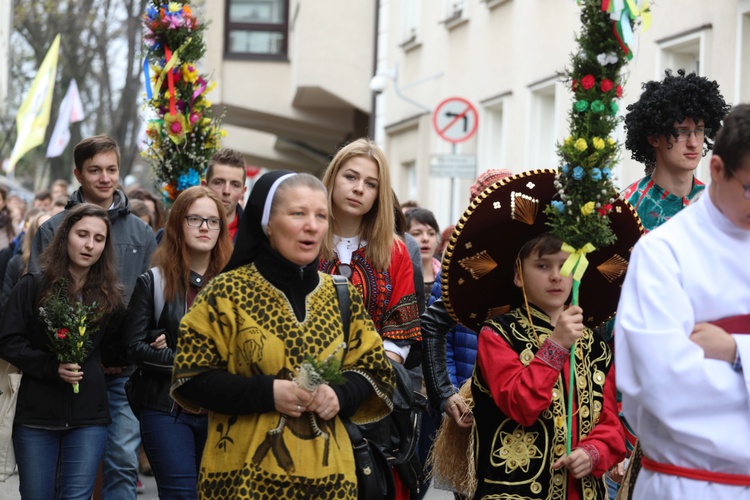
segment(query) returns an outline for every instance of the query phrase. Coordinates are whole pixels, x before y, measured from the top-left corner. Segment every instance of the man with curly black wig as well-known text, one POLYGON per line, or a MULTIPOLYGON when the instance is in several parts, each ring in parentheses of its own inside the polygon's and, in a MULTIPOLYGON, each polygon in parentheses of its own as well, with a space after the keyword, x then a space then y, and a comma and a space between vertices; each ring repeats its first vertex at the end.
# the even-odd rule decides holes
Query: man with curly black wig
POLYGON ((647 232, 663 223, 697 198, 706 186, 694 177, 694 171, 701 159, 712 147, 714 137, 721 125, 721 121, 730 109, 720 92, 718 83, 680 69, 675 76, 669 69, 663 81, 650 81, 643 84, 643 92, 637 102, 627 106, 628 113, 625 118, 626 138, 625 147, 632 152, 632 158, 645 165, 646 176, 624 190, 623 195, 636 209, 647 232))

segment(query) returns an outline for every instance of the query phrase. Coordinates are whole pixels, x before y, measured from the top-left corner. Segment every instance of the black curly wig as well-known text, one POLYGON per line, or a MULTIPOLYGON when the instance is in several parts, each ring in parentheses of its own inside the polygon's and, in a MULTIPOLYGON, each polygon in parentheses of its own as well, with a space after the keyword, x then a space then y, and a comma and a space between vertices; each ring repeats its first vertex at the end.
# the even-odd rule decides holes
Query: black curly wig
POLYGON ((673 122, 681 122, 687 118, 692 118, 696 121, 702 117, 706 128, 712 131, 704 137, 704 156, 712 147, 712 141, 721 124, 722 119, 730 109, 720 92, 718 83, 699 76, 692 72, 686 75, 685 69, 679 69, 677 77, 669 70, 665 71, 666 77, 662 82, 650 81, 643 84, 643 92, 638 101, 627 106, 628 113, 625 118, 626 139, 625 146, 632 154, 632 159, 645 164, 647 172, 655 166, 655 151, 648 141, 649 137, 670 136, 677 137, 673 122))

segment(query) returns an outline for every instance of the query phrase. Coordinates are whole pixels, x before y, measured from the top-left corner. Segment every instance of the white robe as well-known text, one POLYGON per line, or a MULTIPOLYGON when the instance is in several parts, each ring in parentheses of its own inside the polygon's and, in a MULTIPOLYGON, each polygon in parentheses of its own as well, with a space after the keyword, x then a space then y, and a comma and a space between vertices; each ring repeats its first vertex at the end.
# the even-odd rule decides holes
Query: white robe
MULTIPOLYGON (((750 475, 750 335, 733 334, 745 370, 737 373, 728 362, 704 358, 703 350, 688 339, 695 324, 750 313, 750 231, 737 228, 715 206, 707 193, 668 222, 641 238, 633 251, 618 307, 615 331, 617 386, 622 393, 623 413, 638 435, 645 456, 657 462, 706 471, 750 475)), ((727 486, 652 472, 643 468, 637 480, 634 495, 638 499, 728 499, 750 498, 750 487, 727 486)))

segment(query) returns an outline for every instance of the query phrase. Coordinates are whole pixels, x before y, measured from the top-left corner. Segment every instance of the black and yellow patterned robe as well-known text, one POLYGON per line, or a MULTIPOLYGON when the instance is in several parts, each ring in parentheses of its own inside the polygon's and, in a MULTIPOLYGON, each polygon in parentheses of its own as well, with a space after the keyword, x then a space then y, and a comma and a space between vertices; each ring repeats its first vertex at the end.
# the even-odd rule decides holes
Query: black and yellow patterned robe
MULTIPOLYGON (((299 323, 285 295, 273 286, 250 264, 219 275, 208 284, 183 319, 175 360, 172 395, 185 409, 198 410, 189 401, 185 401, 175 389, 199 374, 216 369, 250 377, 263 374, 290 379, 309 353, 322 361, 343 342, 341 315, 332 278, 321 273, 319 285, 307 295, 305 320, 299 323)), ((208 437, 201 463, 198 489, 200 499, 356 498, 356 478, 351 442, 339 417, 329 421, 316 419, 317 426, 329 437, 316 436, 311 423, 312 414, 306 412, 299 418, 287 418, 285 427, 277 436, 268 433, 280 425, 281 413, 271 412, 239 415, 209 414, 208 437)), ((375 421, 387 415, 391 408, 393 375, 379 336, 363 308, 361 296, 349 285, 352 308, 349 347, 336 353, 342 361, 342 372, 354 371, 365 377, 373 387, 371 395, 350 419, 357 424, 375 421)))

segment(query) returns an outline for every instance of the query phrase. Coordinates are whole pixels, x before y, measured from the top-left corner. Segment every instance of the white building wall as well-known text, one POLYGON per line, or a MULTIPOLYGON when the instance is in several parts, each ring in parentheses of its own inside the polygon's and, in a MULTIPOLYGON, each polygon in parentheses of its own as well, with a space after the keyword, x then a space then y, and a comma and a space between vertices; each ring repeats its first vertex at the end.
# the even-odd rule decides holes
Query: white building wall
MULTIPOLYGON (((449 178, 434 178, 429 175, 429 155, 452 152, 452 147, 433 132, 431 121, 413 101, 432 109, 444 99, 456 95, 470 100, 479 111, 478 134, 457 146, 457 152, 478 155, 477 174, 489 168, 507 168, 516 173, 530 168, 557 167, 554 142, 567 136, 567 111, 571 105, 570 91, 555 78, 568 65, 571 52, 576 49, 575 36, 580 27, 579 8, 574 0, 463 0, 464 8, 457 18, 445 23, 449 11, 456 2, 440 2, 433 0, 381 0, 381 23, 379 33, 388 37, 378 43, 378 66, 382 71, 397 68, 397 81, 389 83, 375 101, 375 137, 384 148, 393 167, 397 194, 403 201, 414 191, 407 180, 415 177, 419 203, 435 212, 441 227, 456 221, 466 204, 472 179, 458 180, 453 188, 449 178), (415 30, 416 36, 410 41, 402 16, 416 12, 420 15, 415 30)), ((727 102, 750 101, 750 0, 723 0, 717 3, 694 0, 665 0, 652 5, 653 24, 646 33, 637 33, 634 58, 624 69, 629 73, 620 107, 622 115, 628 104, 638 99, 643 81, 663 78, 664 69, 674 64, 696 64, 700 74, 718 81, 727 102)), ((643 166, 630 160, 628 152, 623 150, 619 183, 622 188, 642 175, 643 166)), ((697 175, 704 180, 708 178, 705 158, 697 175)), ((617 139, 624 141, 621 128, 617 139)))

